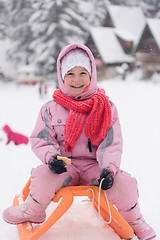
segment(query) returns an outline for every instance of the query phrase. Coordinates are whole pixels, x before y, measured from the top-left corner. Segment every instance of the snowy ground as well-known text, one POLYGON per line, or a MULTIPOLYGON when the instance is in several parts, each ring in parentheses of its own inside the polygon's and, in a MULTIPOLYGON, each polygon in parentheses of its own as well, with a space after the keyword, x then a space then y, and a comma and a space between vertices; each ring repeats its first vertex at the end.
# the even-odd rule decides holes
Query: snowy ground
MULTIPOLYGON (((127 171, 137 178, 140 196, 139 200, 144 217, 145 217, 155 230, 157 234, 157 239, 160 239, 160 225, 158 220, 160 211, 160 151, 160 85, 151 82, 137 81, 135 73, 125 81, 118 79, 103 81, 98 84, 102 86, 106 89, 106 93, 118 108, 124 141, 124 152, 123 154, 121 168, 127 171)), ((22 133, 29 136, 33 130, 38 113, 42 104, 51 98, 54 87, 50 85, 48 95, 42 100, 38 94, 38 90, 37 86, 16 86, 14 83, 4 84, 0 82, 0 158, 1 162, 0 175, 0 215, 6 207, 11 206, 15 194, 20 192, 30 175, 30 170, 34 167, 41 163, 32 152, 29 144, 16 146, 12 143, 5 145, 6 137, 1 128, 7 123, 15 131, 22 133)), ((71 208, 59 222, 40 239, 45 240, 55 239, 62 240, 101 240, 105 239, 114 240, 119 240, 119 237, 105 224, 101 222, 94 210, 91 203, 82 201, 84 198, 76 198, 74 203, 71 208)), ((18 240, 18 235, 17 228, 13 225, 6 224, 0 217, 0 239, 7 240, 18 240)), ((48 215, 51 211, 52 205, 47 210, 48 215)))

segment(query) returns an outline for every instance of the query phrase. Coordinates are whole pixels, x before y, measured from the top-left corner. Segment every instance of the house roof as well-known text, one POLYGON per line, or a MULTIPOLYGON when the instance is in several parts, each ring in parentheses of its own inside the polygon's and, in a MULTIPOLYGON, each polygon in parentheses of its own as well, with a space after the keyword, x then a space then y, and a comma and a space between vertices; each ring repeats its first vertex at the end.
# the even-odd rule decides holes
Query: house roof
POLYGON ((130 41, 134 42, 135 40, 135 36, 132 34, 131 34, 125 30, 117 28, 115 28, 115 32, 117 36, 118 36, 122 39, 126 41, 130 41))
POLYGON ((125 53, 122 48, 115 34, 115 30, 114 28, 106 27, 90 27, 90 33, 92 37, 100 55, 102 59, 105 64, 122 63, 127 62, 125 63, 130 63, 134 61, 134 59, 133 57, 126 54, 125 53))
POLYGON ((145 17, 140 7, 123 6, 117 5, 110 5, 106 4, 107 8, 115 28, 119 29, 119 31, 124 31, 132 36, 135 45, 138 40, 144 28, 146 21, 145 17))
POLYGON ((138 41, 137 40, 137 44, 134 47, 132 52, 135 53, 139 44, 140 41, 142 37, 146 27, 147 25, 149 29, 159 49, 160 49, 160 30, 159 32, 160 26, 160 19, 153 18, 151 19, 152 18, 147 18, 146 23, 146 25, 145 25, 141 35, 138 41))
POLYGON ((158 47, 160 48, 160 19, 155 19, 157 18, 152 19, 148 18, 147 20, 147 24, 156 42, 158 47))

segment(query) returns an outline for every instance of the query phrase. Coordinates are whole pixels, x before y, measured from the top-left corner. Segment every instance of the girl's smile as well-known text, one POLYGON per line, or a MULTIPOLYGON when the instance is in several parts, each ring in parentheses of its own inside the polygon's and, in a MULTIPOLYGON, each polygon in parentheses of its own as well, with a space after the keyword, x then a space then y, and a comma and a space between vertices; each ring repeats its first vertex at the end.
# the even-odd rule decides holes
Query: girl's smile
POLYGON ((85 68, 78 66, 77 66, 73 68, 66 73, 64 79, 64 84, 67 90, 72 94, 77 95, 83 93, 84 91, 90 83, 90 76, 88 72, 85 68))

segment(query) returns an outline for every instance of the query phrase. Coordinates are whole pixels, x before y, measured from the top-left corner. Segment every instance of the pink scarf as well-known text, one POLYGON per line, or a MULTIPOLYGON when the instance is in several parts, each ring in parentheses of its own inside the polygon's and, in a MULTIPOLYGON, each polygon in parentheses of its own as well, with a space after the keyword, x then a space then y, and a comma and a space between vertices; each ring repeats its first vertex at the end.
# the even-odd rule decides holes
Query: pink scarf
POLYGON ((73 149, 77 140, 78 140, 82 133, 84 125, 85 119, 85 114, 89 112, 89 114, 86 120, 85 127, 85 132, 86 136, 90 139, 93 145, 97 146, 105 137, 110 126, 111 122, 111 108, 110 103, 103 89, 99 89, 98 93, 93 94, 91 98, 84 100, 80 101, 74 100, 64 95, 60 89, 57 89, 53 95, 53 99, 62 106, 71 110, 66 122, 65 131, 65 151, 70 153, 73 149))

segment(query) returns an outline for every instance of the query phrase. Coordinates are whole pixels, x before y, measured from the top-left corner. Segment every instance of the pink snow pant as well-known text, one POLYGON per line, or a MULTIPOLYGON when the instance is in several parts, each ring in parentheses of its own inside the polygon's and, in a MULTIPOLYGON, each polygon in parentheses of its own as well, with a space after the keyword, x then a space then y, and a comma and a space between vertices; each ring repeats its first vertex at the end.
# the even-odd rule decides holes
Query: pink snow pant
MULTIPOLYGON (((33 169, 31 173, 32 177, 30 188, 30 192, 33 198, 38 202, 42 204, 49 204, 56 193, 59 189, 65 186, 84 185, 94 185, 95 180, 99 178, 101 171, 99 164, 96 160, 72 160, 72 164, 69 166, 67 166, 67 172, 60 174, 56 174, 52 172, 46 164, 41 165, 34 169, 33 169)), ((121 211, 125 211, 130 209, 137 203, 138 199, 138 195, 137 184, 136 179, 131 177, 132 176, 124 171, 120 170, 115 176, 113 185, 110 189, 106 191, 108 199, 121 211)))

